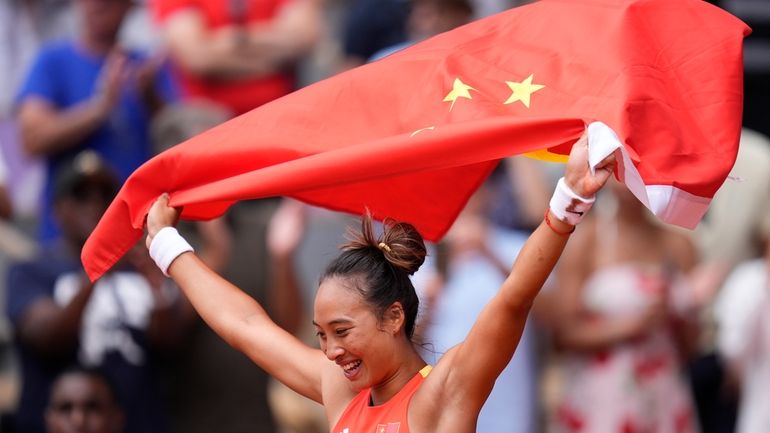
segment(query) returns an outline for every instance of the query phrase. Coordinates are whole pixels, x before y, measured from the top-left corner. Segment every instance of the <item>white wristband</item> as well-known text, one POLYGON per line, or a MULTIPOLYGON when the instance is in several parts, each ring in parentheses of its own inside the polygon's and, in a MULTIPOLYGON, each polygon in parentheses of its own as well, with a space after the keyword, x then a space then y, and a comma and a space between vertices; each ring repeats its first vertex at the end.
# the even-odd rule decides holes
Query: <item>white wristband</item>
POLYGON ((550 210, 558 219, 572 225, 576 225, 582 220, 583 216, 592 206, 595 200, 594 196, 590 198, 585 198, 578 195, 567 185, 563 176, 558 182, 553 195, 550 201, 550 210))
POLYGON ((195 251, 192 247, 177 231, 174 227, 164 227, 153 237, 149 250, 149 254, 166 277, 168 269, 172 262, 180 255, 189 251, 195 251))

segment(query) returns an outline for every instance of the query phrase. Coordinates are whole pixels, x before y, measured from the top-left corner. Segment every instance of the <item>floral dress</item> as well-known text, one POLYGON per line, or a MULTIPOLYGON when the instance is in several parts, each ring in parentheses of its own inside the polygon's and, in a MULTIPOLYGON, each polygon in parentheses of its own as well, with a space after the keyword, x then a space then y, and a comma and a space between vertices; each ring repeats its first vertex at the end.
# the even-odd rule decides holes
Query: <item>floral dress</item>
MULTIPOLYGON (((672 333, 665 327, 659 327, 640 337, 597 352, 574 352, 565 354, 563 367, 564 379, 563 395, 554 415, 553 432, 561 433, 696 433, 698 428, 689 388, 681 372, 679 356, 672 333)), ((673 309, 685 308, 685 299, 681 296, 683 287, 673 284, 669 286, 662 270, 635 264, 620 264, 597 271, 586 283, 583 295, 584 308, 593 316, 609 318, 641 313, 653 301, 656 291, 669 287, 669 304, 673 309)))

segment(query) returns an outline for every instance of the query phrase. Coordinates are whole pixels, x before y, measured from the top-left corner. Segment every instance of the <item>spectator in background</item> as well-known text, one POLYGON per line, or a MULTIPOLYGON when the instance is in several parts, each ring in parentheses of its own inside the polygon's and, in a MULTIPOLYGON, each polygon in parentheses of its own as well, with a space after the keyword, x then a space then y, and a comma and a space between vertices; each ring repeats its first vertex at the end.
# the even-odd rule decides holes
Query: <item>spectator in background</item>
MULTIPOLYGON (((414 281, 422 302, 417 331, 424 341, 424 355, 427 362, 434 365, 442 355, 465 339, 484 307, 497 293, 512 267, 519 250, 527 240, 528 232, 505 229, 490 222, 486 215, 493 196, 488 184, 484 184, 472 197, 448 233, 437 252, 426 261, 425 269, 415 274, 414 281)), ((481 411, 476 427, 476 432, 515 433, 529 433, 538 431, 536 348, 535 334, 531 322, 526 326, 514 356, 497 379, 492 390, 481 411)))
POLYGON ((691 289, 684 276, 695 264, 694 248, 684 235, 667 229, 652 221, 644 206, 620 183, 612 182, 612 197, 600 197, 594 213, 574 235, 559 264, 556 293, 546 305, 543 298, 538 306, 539 317, 553 329, 555 342, 563 351, 563 391, 553 415, 552 432, 634 432, 683 433, 700 431, 689 388, 683 377, 682 354, 692 342, 688 324, 694 322, 694 305, 691 289))
MULTIPOLYGON (((770 206, 770 140, 760 133, 743 128, 736 162, 730 175, 715 196, 704 219, 695 231, 700 253, 703 259, 694 275, 698 296, 704 305, 710 306, 720 290, 726 278, 738 264, 761 256, 763 249, 762 223, 770 206)), ((689 369, 691 381, 704 433, 729 433, 735 429, 738 406, 737 396, 731 389, 723 358, 715 346, 715 327, 713 311, 707 307, 701 316, 701 326, 705 331, 700 342, 699 352, 690 361, 689 369)))
POLYGON ((473 13, 472 4, 467 0, 413 0, 406 24, 406 40, 382 48, 374 52, 368 59, 376 60, 431 37, 467 23, 471 20, 473 13))
POLYGON ((27 231, 33 231, 38 217, 41 194, 45 175, 43 165, 39 158, 33 158, 23 152, 17 123, 14 117, 14 98, 42 43, 67 37, 74 33, 75 25, 70 0, 8 0, 0 2, 0 80, 3 84, 3 90, 0 94, 0 149, 7 163, 9 176, 7 186, 14 208, 16 222, 27 231))
POLYGON ((76 156, 71 165, 60 172, 55 183, 54 210, 63 235, 56 244, 52 244, 31 261, 19 263, 9 268, 7 313, 15 329, 15 344, 18 351, 22 375, 22 390, 13 426, 15 432, 42 433, 45 404, 53 379, 76 359, 83 365, 100 367, 110 377, 125 408, 127 416, 126 432, 166 432, 164 409, 160 395, 154 355, 172 345, 181 332, 174 317, 176 291, 148 260, 145 254, 129 254, 127 261, 94 284, 89 283, 80 265, 79 256, 83 244, 117 191, 116 179, 92 151, 76 156))
POLYGON ((715 196, 703 221, 696 229, 697 238, 701 255, 706 263, 719 263, 729 271, 734 265, 760 256, 762 252, 760 229, 766 210, 770 204, 770 140, 765 136, 755 131, 743 129, 741 133, 740 144, 736 161, 728 178, 715 196))
POLYGON ((53 182, 59 170, 79 152, 86 149, 94 150, 103 158, 122 181, 151 155, 148 125, 154 113, 172 93, 171 82, 160 73, 162 62, 158 59, 146 59, 138 53, 124 52, 117 44, 117 36, 124 18, 131 7, 131 0, 74 0, 74 5, 80 19, 80 34, 73 40, 48 44, 41 49, 18 95, 16 105, 24 147, 29 153, 44 157, 47 169, 40 236, 45 243, 58 237, 59 231, 54 222, 52 210, 53 182))
POLYGON ((344 25, 343 46, 343 58, 339 69, 345 70, 362 65, 374 56, 378 51, 406 42, 408 38, 407 34, 406 25, 410 10, 410 2, 406 0, 354 0, 344 25))
POLYGON ((68 369, 58 376, 53 383, 48 404, 45 415, 46 428, 48 433, 119 433, 123 431, 124 420, 125 415, 117 399, 115 388, 100 370, 78 367, 68 369))
POLYGON ((320 32, 320 0, 262 0, 258 1, 240 0, 155 0, 153 4, 155 14, 161 25, 169 53, 176 66, 175 71, 180 81, 186 101, 201 100, 219 105, 233 115, 239 115, 295 90, 292 65, 312 48, 320 32))
MULTIPOLYGON (((44 179, 43 162, 23 153, 17 122, 14 117, 14 97, 42 42, 70 35, 75 28, 70 0, 2 0, 0 4, 0 84, 0 158, 3 168, 2 185, 0 195, 0 213, 4 219, 0 223, 0 311, 5 311, 6 286, 5 277, 9 262, 30 257, 36 245, 31 239, 37 225, 41 195, 44 179), (10 213, 12 207, 12 220, 10 213)), ((16 365, 13 361, 10 326, 4 315, 0 314, 0 430, 4 431, 3 415, 13 408, 18 381, 16 365)))
POLYGON ((740 389, 739 408, 736 433, 749 433, 770 431, 770 412, 767 407, 770 400, 770 317, 770 248, 770 208, 765 208, 763 214, 764 225, 761 238, 765 241, 765 252, 763 257, 751 260, 738 265, 728 278, 717 298, 714 309, 717 322, 716 346, 721 356, 726 360, 729 374, 740 389))

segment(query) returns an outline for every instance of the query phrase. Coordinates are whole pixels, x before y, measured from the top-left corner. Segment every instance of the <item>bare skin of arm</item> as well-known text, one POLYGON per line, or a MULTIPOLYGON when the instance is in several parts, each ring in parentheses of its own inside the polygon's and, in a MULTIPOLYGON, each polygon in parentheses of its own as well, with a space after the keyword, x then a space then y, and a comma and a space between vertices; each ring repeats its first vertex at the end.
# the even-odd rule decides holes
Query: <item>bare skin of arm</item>
MULTIPOLYGON (((428 432, 435 431, 458 432, 474 431, 476 419, 497 378, 512 357, 523 331, 527 317, 536 296, 555 265, 569 237, 558 234, 543 222, 532 234, 520 252, 511 272, 498 293, 483 310, 464 342, 456 346, 445 355, 415 395, 410 406, 409 423, 415 432, 428 432)), ((614 169, 614 156, 610 156, 597 167, 596 174, 592 175, 587 164, 587 138, 585 134, 574 146, 565 173, 566 183, 577 193, 585 197, 591 197, 602 187, 614 169)), ((573 227, 562 222, 551 214, 550 219, 557 230, 568 233, 573 227)))
POLYGON ((26 151, 32 155, 43 156, 58 153, 74 147, 100 126, 104 122, 106 115, 109 111, 100 100, 88 100, 62 111, 57 109, 43 99, 33 97, 22 102, 19 113, 19 119, 23 144, 26 151))
MULTIPOLYGON (((271 375, 301 395, 323 404, 330 410, 338 409, 352 398, 352 392, 343 388, 344 378, 339 369, 319 350, 310 348, 272 321, 264 309, 252 298, 208 268, 193 252, 187 252, 176 258, 167 271, 206 323, 228 343, 248 356, 258 365, 271 375)), ((174 225, 178 219, 180 210, 168 206, 168 195, 163 194, 153 205, 147 219, 147 246, 161 228, 174 225)))
POLYGON ((275 321, 284 329, 296 335, 301 325, 300 321, 304 315, 300 284, 297 278, 297 271, 294 264, 295 254, 303 239, 305 223, 304 208, 302 203, 285 198, 271 219, 268 230, 267 241, 270 256, 273 281, 269 295, 269 301, 275 321))
POLYGON ((209 30, 199 11, 188 9, 180 11, 170 17, 165 27, 165 35, 173 58, 186 69, 196 74, 213 79, 226 80, 235 80, 245 78, 255 78, 280 71, 287 63, 295 60, 306 53, 311 49, 319 35, 321 22, 319 0, 297 0, 282 10, 277 18, 267 23, 254 25, 248 28, 229 26, 214 30, 209 30))

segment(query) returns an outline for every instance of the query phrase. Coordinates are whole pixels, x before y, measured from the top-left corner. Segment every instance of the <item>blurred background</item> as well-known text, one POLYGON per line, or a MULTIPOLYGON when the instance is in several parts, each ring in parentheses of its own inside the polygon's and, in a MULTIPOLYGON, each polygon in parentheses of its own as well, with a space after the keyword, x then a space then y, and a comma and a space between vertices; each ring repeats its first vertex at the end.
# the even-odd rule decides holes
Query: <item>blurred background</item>
MULTIPOLYGON (((428 37, 527 2, 507 0, 1 0, 0 11, 0 251, 0 431, 11 433, 64 432, 75 401, 88 401, 101 422, 95 431, 181 433, 305 433, 329 431, 321 408, 281 386, 209 330, 175 286, 156 270, 141 244, 95 286, 85 280, 79 262, 80 248, 123 181, 148 158, 209 128, 306 85, 382 57, 428 37)), ((690 232, 660 225, 623 187, 606 187, 593 211, 577 231, 538 300, 513 360, 499 379, 479 421, 478 432, 594 432, 599 433, 770 432, 770 124, 770 0, 725 0, 711 2, 743 19, 754 31, 745 41, 744 127, 737 163, 697 230, 690 232)), ((430 258, 413 279, 422 301, 417 334, 426 359, 433 364, 450 346, 462 341, 479 312, 500 286, 526 237, 538 224, 563 167, 524 158, 505 159, 471 200, 443 242, 430 246, 430 258)), ((238 203, 219 220, 180 226, 207 264, 265 305, 276 323, 315 346, 311 323, 316 280, 355 218, 277 198, 238 203)))

